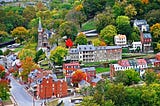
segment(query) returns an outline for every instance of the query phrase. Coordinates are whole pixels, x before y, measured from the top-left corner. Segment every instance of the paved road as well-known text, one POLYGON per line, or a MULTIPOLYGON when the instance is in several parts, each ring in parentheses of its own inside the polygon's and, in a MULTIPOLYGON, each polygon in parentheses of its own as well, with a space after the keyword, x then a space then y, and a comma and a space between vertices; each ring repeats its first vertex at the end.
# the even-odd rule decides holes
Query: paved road
MULTIPOLYGON (((11 93, 14 98, 16 101, 18 105, 19 106, 33 106, 33 101, 33 97, 29 95, 22 85, 21 85, 12 77, 10 77, 11 81, 11 93)), ((39 105, 43 102, 39 100, 34 100, 35 105, 34 106, 41 106, 39 105)))
POLYGON ((59 101, 60 103, 62 99, 63 100, 64 106, 74 106, 76 105, 70 102, 72 101, 70 101, 72 97, 66 97, 64 98, 60 98, 59 101))

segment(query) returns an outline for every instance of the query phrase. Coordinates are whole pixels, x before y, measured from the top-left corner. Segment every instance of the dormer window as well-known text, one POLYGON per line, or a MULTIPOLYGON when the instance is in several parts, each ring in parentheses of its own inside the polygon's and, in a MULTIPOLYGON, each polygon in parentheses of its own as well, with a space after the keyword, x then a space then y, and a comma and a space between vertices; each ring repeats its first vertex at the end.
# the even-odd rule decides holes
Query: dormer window
POLYGON ((83 48, 86 50, 86 47, 83 48))

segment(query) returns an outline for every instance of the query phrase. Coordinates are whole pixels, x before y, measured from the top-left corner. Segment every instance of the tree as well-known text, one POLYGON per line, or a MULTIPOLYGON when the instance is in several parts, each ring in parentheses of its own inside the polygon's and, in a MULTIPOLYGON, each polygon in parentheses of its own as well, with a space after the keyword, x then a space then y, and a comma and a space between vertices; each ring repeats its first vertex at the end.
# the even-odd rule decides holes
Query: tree
POLYGON ((134 16, 136 16, 137 12, 135 7, 133 5, 129 4, 126 8, 125 6, 125 15, 132 19, 133 19, 134 16))
POLYGON ((124 84, 124 85, 128 85, 137 84, 140 80, 140 78, 139 73, 132 69, 128 69, 130 70, 120 71, 119 70, 116 74, 116 82, 120 83, 118 82, 120 82, 124 84))
POLYGON ((24 60, 28 57, 35 58, 35 51, 28 49, 22 49, 18 54, 18 56, 20 60, 24 60))
POLYGON ((36 17, 36 11, 34 7, 32 6, 27 6, 23 11, 22 15, 25 19, 25 23, 28 24, 30 21, 36 17))
MULTIPOLYGON (((86 97, 84 97, 82 102, 81 105, 82 106, 101 106, 97 104, 93 98, 94 97, 88 96, 86 97)), ((108 105, 107 104, 107 106, 108 106, 108 105)))
POLYGON ((55 63, 59 65, 62 65, 64 57, 68 54, 68 50, 65 48, 61 46, 58 46, 56 49, 52 50, 51 49, 50 56, 50 60, 55 63))
POLYGON ((47 9, 46 8, 42 2, 40 0, 36 5, 36 9, 39 11, 43 11, 47 9))
POLYGON ((75 84, 76 84, 83 80, 86 80, 86 74, 80 70, 79 70, 75 71, 75 72, 72 76, 72 83, 75 84))
POLYGON ((128 40, 136 41, 140 41, 140 33, 138 28, 137 27, 133 27, 132 30, 132 32, 130 36, 128 36, 128 40))
POLYGON ((67 39, 66 42, 66 46, 70 48, 73 46, 73 43, 71 39, 67 39))
POLYGON ((113 38, 116 34, 117 36, 117 31, 115 26, 111 25, 106 26, 102 31, 101 29, 100 35, 101 39, 102 39, 108 44, 112 45, 113 43, 113 38))
MULTIPOLYGON (((160 23, 160 17, 159 19, 160 15, 160 11, 159 13, 160 9, 153 9, 149 11, 146 12, 149 12, 145 14, 145 18, 147 21, 149 25, 154 25, 152 24, 160 23)), ((151 9, 153 7, 152 5, 151 9)))
POLYGON ((113 100, 111 101, 113 102, 115 106, 124 106, 126 99, 126 95, 127 95, 125 90, 125 86, 124 85, 120 83, 121 84, 114 85, 116 84, 109 84, 108 87, 109 85, 107 92, 106 90, 106 95, 105 95, 107 99, 113 100))
POLYGON ((25 81, 29 80, 28 79, 28 74, 33 70, 39 68, 37 64, 32 61, 34 60, 30 57, 26 57, 25 59, 21 61, 22 66, 21 66, 23 70, 20 75, 21 77, 22 75, 22 80, 25 81))
POLYGON ((117 17, 124 14, 124 6, 121 6, 123 5, 119 2, 115 2, 115 4, 113 6, 113 12, 115 16, 116 17, 117 17))
POLYGON ((41 49, 37 51, 34 59, 34 62, 38 63, 38 61, 43 60, 44 60, 46 56, 44 51, 41 49))
POLYGON ((150 84, 156 81, 157 77, 156 73, 152 70, 150 69, 148 70, 146 70, 145 75, 145 79, 144 79, 147 84, 150 84))
POLYGON ((17 42, 21 42, 25 39, 26 41, 28 38, 27 34, 28 36, 28 30, 26 28, 22 27, 15 27, 17 28, 13 29, 13 31, 11 31, 13 37, 15 37, 17 42))
POLYGON ((95 38, 97 39, 93 39, 92 42, 94 46, 99 46, 101 42, 99 39, 100 38, 95 38))
POLYGON ((104 27, 106 27, 108 25, 112 25, 116 22, 115 21, 114 17, 112 13, 107 13, 103 12, 105 13, 101 13, 97 15, 96 15, 94 19, 96 28, 99 33, 104 27))
POLYGON ((81 32, 81 33, 78 34, 76 38, 75 43, 81 45, 86 45, 87 44, 87 40, 86 35, 81 32))
POLYGON ((0 64, 0 79, 4 79, 5 75, 5 70, 4 66, 0 64))
POLYGON ((86 20, 86 16, 82 10, 76 11, 78 10, 73 9, 71 10, 67 13, 65 18, 69 21, 71 21, 78 24, 80 29, 81 27, 82 29, 82 23, 86 20))
POLYGON ((86 15, 87 15, 87 19, 93 18, 97 13, 103 11, 105 9, 106 5, 106 0, 84 0, 82 6, 83 4, 83 8, 86 15))
POLYGON ((100 44, 100 46, 106 46, 106 43, 103 41, 101 41, 100 44))
POLYGON ((160 36, 160 23, 157 23, 153 25, 153 27, 152 25, 150 29, 153 34, 154 39, 155 38, 159 38, 160 36))
POLYGON ((116 20, 117 27, 118 31, 119 34, 123 34, 127 36, 129 36, 131 32, 131 29, 130 20, 128 16, 118 16, 116 20))
POLYGON ((9 93, 9 89, 7 80, 3 79, 1 79, 0 82, 0 98, 3 100, 5 100, 9 99, 9 95, 10 97, 9 93))
POLYGON ((1 41, 6 40, 4 39, 8 37, 8 33, 4 31, 0 31, 0 41, 3 42, 1 41))
POLYGON ((75 38, 75 35, 76 37, 78 30, 77 32, 77 28, 73 22, 67 21, 65 22, 60 25, 58 33, 62 36, 62 37, 67 36, 67 38, 70 38, 73 42, 75 38))

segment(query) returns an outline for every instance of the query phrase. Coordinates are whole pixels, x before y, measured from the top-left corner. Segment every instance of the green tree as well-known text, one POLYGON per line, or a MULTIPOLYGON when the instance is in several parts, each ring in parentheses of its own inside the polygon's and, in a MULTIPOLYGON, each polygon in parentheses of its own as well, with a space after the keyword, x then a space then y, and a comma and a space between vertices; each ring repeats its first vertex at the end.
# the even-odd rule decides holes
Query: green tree
POLYGON ((79 10, 81 11, 78 11, 74 9, 71 10, 67 13, 65 18, 69 21, 71 21, 75 23, 77 23, 78 26, 79 24, 79 28, 82 28, 82 23, 86 20, 86 16, 83 11, 79 10))
POLYGON ((93 97, 89 96, 85 97, 84 97, 82 102, 81 105, 82 106, 101 106, 99 105, 94 101, 93 97))
POLYGON ((35 62, 38 63, 38 61, 46 59, 45 58, 45 51, 44 53, 42 49, 41 49, 37 51, 34 59, 35 62))
POLYGON ((97 39, 93 39, 92 42, 94 46, 99 46, 101 42, 99 39, 100 38, 95 38, 97 39))
POLYGON ((78 34, 75 40, 75 43, 81 45, 86 45, 87 44, 87 40, 86 35, 81 32, 81 33, 78 34))
POLYGON ((125 8, 125 15, 132 19, 137 13, 136 8, 135 9, 134 5, 130 4, 126 7, 125 8))
POLYGON ((156 81, 157 77, 156 73, 152 70, 150 69, 148 70, 146 70, 145 75, 145 79, 144 79, 147 84, 150 84, 156 81))
MULTIPOLYGON (((160 18, 159 20, 160 15, 160 11, 159 13, 160 9, 157 9, 153 10, 155 9, 148 11, 149 12, 145 14, 145 18, 147 21, 149 25, 154 25, 152 24, 160 23, 160 18)), ((152 7, 153 7, 153 6, 152 5, 152 7)))
POLYGON ((113 7, 113 12, 115 16, 116 17, 117 17, 124 14, 124 6, 121 6, 123 5, 119 2, 115 2, 114 6, 113 7))
POLYGON ((11 31, 13 37, 17 39, 16 40, 17 42, 21 42, 28 39, 28 35, 27 37, 28 33, 28 30, 26 28, 22 27, 16 27, 16 28, 12 30, 14 31, 11 31))
POLYGON ((112 45, 113 43, 113 39, 116 34, 117 36, 117 31, 115 26, 111 25, 106 26, 102 31, 101 29, 100 35, 101 39, 103 39, 107 44, 108 46, 108 44, 112 45))
POLYGON ((28 57, 35 58, 35 51, 28 49, 22 49, 18 54, 18 56, 20 60, 24 60, 28 57))
POLYGON ((36 11, 34 7, 32 6, 27 6, 23 11, 22 15, 25 19, 25 23, 27 24, 26 27, 30 21, 36 17, 36 11))
POLYGON ((137 27, 133 27, 132 30, 132 32, 130 36, 128 36, 128 40, 136 41, 140 41, 140 33, 138 28, 137 27))
POLYGON ((70 21, 67 21, 65 22, 60 25, 58 33, 63 37, 63 36, 67 36, 67 38, 71 38, 72 41, 74 41, 75 37, 76 36, 78 31, 77 32, 77 28, 74 23, 70 21))
POLYGON ((96 15, 94 19, 96 28, 99 33, 104 27, 106 27, 108 25, 112 25, 116 22, 115 21, 114 17, 112 13, 101 13, 97 15, 96 15))
POLYGON ((118 71, 116 75, 116 82, 120 83, 120 82, 124 84, 124 85, 128 85, 137 84, 140 80, 140 78, 139 73, 132 69, 128 69, 130 70, 120 71, 118 71))
POLYGON ((59 65, 62 65, 64 57, 68 54, 68 50, 65 48, 61 46, 58 46, 56 49, 52 50, 51 50, 50 54, 51 52, 50 56, 50 60, 55 63, 59 65))
POLYGON ((92 18, 99 12, 103 11, 105 8, 106 4, 106 0, 84 0, 82 6, 83 4, 83 7, 84 11, 87 16, 88 19, 92 18))
POLYGON ((128 16, 118 16, 116 20, 117 27, 119 35, 120 34, 126 34, 124 35, 129 36, 131 33, 131 29, 130 20, 128 16))

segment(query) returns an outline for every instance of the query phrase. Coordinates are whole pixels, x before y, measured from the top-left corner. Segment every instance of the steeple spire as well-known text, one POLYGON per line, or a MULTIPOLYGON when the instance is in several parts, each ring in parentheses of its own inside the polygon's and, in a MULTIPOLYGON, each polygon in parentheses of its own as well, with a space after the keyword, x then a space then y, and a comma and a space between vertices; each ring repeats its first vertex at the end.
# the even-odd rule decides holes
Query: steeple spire
POLYGON ((39 23, 38 28, 38 32, 42 32, 43 31, 41 22, 41 18, 39 16, 39 23))

